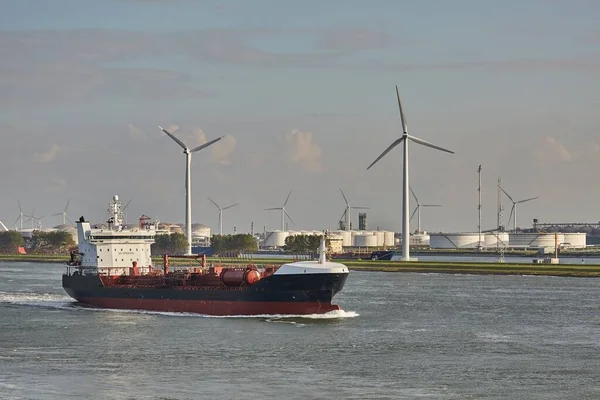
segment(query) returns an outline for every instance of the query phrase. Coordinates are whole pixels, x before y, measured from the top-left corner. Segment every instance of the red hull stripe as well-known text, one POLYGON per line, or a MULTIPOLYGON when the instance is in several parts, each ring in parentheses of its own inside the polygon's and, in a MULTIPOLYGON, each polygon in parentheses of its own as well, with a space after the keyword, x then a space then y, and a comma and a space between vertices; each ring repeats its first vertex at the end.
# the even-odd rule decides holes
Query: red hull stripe
POLYGON ((203 301, 151 299, 94 298, 79 298, 79 302, 102 308, 142 310, 166 312, 179 312, 196 313, 210 315, 260 315, 289 314, 294 315, 321 314, 340 309, 340 307, 329 303, 311 302, 253 302, 203 301))

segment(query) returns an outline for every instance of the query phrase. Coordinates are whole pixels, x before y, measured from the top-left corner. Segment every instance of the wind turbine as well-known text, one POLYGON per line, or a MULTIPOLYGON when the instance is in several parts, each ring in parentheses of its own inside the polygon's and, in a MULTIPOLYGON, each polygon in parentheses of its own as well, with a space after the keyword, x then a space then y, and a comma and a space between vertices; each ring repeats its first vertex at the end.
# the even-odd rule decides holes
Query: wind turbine
POLYGON ((290 191, 282 207, 270 208, 264 210, 281 210, 281 213, 282 231, 285 231, 285 217, 287 216, 292 223, 294 225, 295 225, 294 221, 291 218, 285 209, 285 205, 286 206, 291 195, 292 191, 290 191))
POLYGON ((35 214, 35 210, 33 207, 31 215, 24 214, 22 215, 29 218, 24 222, 31 222, 32 226, 32 229, 38 229, 38 230, 42 228, 42 224, 41 220, 47 216, 47 215, 42 216, 40 217, 36 217, 35 214))
POLYGON ((417 219, 418 223, 417 228, 417 232, 420 233, 421 231, 420 227, 421 223, 421 219, 420 208, 423 207, 442 207, 441 205, 433 204, 420 204, 420 203, 417 197, 412 188, 412 187, 409 186, 410 191, 415 199, 417 205, 416 205, 415 209, 411 215, 410 219, 411 221, 414 216, 416 212, 417 216, 417 219))
POLYGON ((511 217, 512 219, 513 217, 514 229, 512 230, 516 231, 517 229, 517 204, 519 204, 527 202, 533 200, 540 198, 538 197, 534 197, 518 201, 513 200, 513 199, 500 185, 500 188, 502 191, 509 199, 512 203, 511 212, 509 216, 508 224, 510 224, 511 217))
POLYGON ((218 208, 219 212, 219 231, 221 236, 223 235, 222 222, 222 217, 223 211, 234 207, 238 205, 240 203, 238 203, 222 208, 214 201, 209 197, 207 198, 218 208))
POLYGON ((350 230, 350 222, 351 220, 350 213, 352 209, 370 209, 367 207, 358 207, 350 206, 350 205, 344 193, 340 187, 340 191, 343 197, 346 204, 346 207, 344 213, 342 216, 343 219, 345 216, 345 230, 348 231, 350 230))
POLYGON ((19 229, 22 230, 23 230, 23 217, 25 216, 22 210, 22 208, 19 200, 18 199, 19 211, 19 216, 12 225, 16 227, 17 222, 19 222, 19 229))
POLYGON ((70 200, 70 198, 67 202, 65 207, 62 213, 57 213, 49 215, 52 216, 62 216, 62 224, 65 225, 68 220, 72 225, 75 225, 72 220, 68 217, 67 212, 69 206, 70 200))
POLYGON ((183 152, 186 156, 186 172, 185 176, 186 202, 185 224, 186 226, 186 236, 188 243, 186 255, 191 255, 192 231, 191 204, 191 154, 206 148, 222 139, 222 137, 217 138, 194 148, 190 150, 182 141, 165 129, 159 126, 159 128, 178 144, 184 150, 183 152))
POLYGON ((402 261, 410 261, 409 238, 409 199, 408 146, 409 140, 419 144, 449 153, 454 154, 454 152, 435 145, 413 136, 408 135, 408 131, 406 121, 401 104, 398 88, 396 85, 396 91, 400 115, 403 131, 403 135, 392 143, 367 169, 369 169, 395 147, 399 144, 403 143, 404 162, 403 163, 403 198, 402 221, 402 261))

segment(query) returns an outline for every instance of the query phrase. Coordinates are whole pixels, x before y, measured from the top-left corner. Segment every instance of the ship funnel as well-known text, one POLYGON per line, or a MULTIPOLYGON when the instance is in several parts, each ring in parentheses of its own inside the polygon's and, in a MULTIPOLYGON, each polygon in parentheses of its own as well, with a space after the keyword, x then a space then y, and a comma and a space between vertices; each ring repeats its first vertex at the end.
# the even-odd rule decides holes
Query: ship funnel
POLYGON ((325 264, 326 262, 326 256, 327 252, 326 243, 326 233, 324 233, 321 239, 321 243, 319 251, 320 254, 319 259, 319 264, 325 264))

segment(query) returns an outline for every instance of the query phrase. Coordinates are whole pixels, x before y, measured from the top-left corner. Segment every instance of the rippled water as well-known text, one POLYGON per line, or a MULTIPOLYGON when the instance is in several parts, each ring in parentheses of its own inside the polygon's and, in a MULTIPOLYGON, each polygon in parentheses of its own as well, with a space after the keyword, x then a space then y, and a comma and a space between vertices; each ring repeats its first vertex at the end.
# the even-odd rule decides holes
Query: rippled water
POLYGON ((413 399, 417 398, 464 399, 600 399, 600 280, 591 278, 445 275, 402 273, 352 272, 343 291, 335 298, 345 311, 323 317, 207 317, 198 315, 105 310, 79 307, 60 288, 61 266, 52 264, 0 263, 0 398, 15 399, 329 399, 413 399))

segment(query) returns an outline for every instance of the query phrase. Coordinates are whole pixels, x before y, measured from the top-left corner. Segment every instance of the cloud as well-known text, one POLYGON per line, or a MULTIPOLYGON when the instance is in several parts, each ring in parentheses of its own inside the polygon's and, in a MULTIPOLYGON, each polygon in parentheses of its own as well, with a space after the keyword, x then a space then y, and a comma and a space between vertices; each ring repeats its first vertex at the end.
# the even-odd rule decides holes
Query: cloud
POLYGON ((546 166, 551 164, 569 162, 585 163, 588 160, 597 160, 597 157, 600 152, 600 144, 594 142, 590 143, 584 147, 579 146, 576 148, 569 149, 555 138, 550 136, 546 136, 542 138, 534 152, 536 160, 540 166, 546 166))
POLYGON ((208 141, 206 137, 206 135, 202 129, 198 127, 194 127, 191 133, 190 138, 193 143, 195 143, 194 146, 197 146, 205 143, 208 141))
POLYGON ((387 48, 392 44, 392 40, 391 36, 382 32, 373 31, 363 28, 335 28, 328 29, 321 33, 317 39, 317 43, 318 47, 325 50, 338 51, 353 51, 376 50, 387 48))
POLYGON ((48 163, 54 161, 57 156, 60 150, 59 146, 55 144, 54 144, 46 151, 38 153, 34 153, 33 158, 34 161, 38 163, 48 163))
POLYGON ((306 171, 313 172, 318 172, 322 171, 322 150, 318 145, 313 142, 313 134, 310 132, 305 132, 295 129, 284 136, 284 141, 288 157, 291 162, 301 165, 306 171))
POLYGON ((139 128, 132 124, 128 124, 127 126, 128 130, 128 135, 129 133, 130 138, 134 139, 138 139, 142 137, 143 133, 142 132, 139 128))
POLYGON ((600 74, 600 57, 596 56, 586 56, 584 57, 547 59, 531 58, 508 59, 502 60, 474 60, 451 62, 429 63, 411 63, 388 66, 387 69, 398 71, 429 70, 451 70, 474 69, 483 69, 498 72, 527 72, 550 71, 574 71, 596 75, 600 74))
POLYGON ((561 143, 555 138, 550 136, 545 136, 542 140, 539 146, 536 151, 536 157, 540 165, 546 165, 558 162, 567 162, 572 160, 573 156, 571 152, 561 143))
POLYGON ((173 134, 180 129, 179 125, 175 124, 169 124, 165 129, 171 133, 173 134))
POLYGON ((235 151, 237 144, 237 140, 233 137, 229 135, 225 135, 221 140, 214 144, 210 148, 211 152, 210 163, 216 163, 225 165, 230 164, 229 156, 235 151))
POLYGON ((61 191, 65 190, 67 186, 67 182, 65 178, 54 176, 47 181, 47 185, 50 190, 57 191, 61 191))
POLYGON ((0 65, 0 106, 13 108, 21 106, 46 105, 102 100, 109 98, 134 99, 209 99, 217 96, 213 92, 194 86, 194 75, 167 69, 153 68, 148 60, 165 59, 176 56, 185 58, 187 64, 223 64, 273 68, 322 67, 348 67, 347 52, 380 47, 389 41, 386 35, 361 28, 317 29, 247 28, 242 29, 211 29, 177 32, 149 33, 118 30, 86 29, 66 31, 55 30, 35 31, 0 31, 0 54, 11 54, 0 65), (265 38, 283 36, 294 38, 304 38, 315 41, 315 49, 293 53, 275 53, 259 49, 255 43, 265 38), (133 61, 142 67, 122 67, 133 61))

